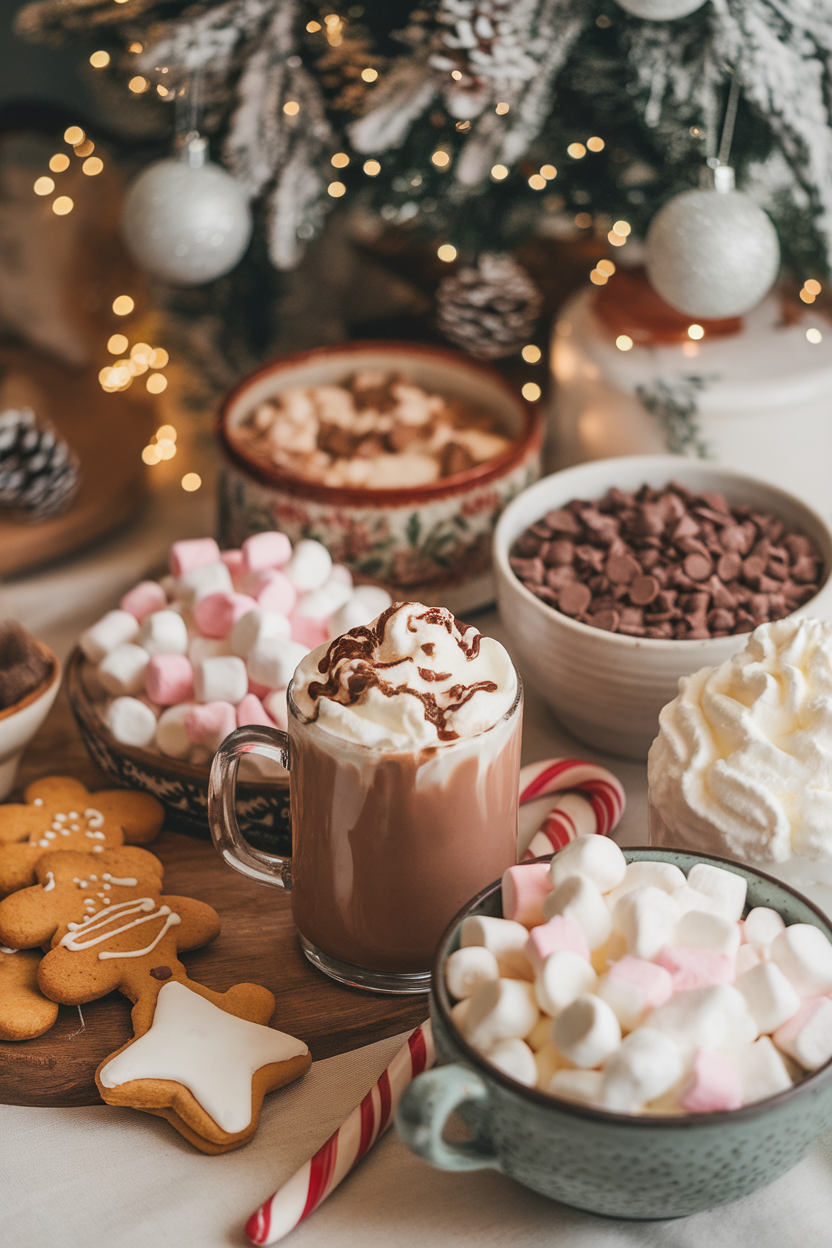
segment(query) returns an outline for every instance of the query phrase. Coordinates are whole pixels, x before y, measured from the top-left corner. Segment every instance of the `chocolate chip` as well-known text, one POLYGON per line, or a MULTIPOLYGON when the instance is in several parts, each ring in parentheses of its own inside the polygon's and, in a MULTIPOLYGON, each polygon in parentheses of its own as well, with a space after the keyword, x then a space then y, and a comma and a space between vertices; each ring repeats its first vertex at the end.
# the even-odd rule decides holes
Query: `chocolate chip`
POLYGON ((575 555, 575 544, 568 539, 560 538, 549 543, 542 557, 547 566, 571 565, 575 555))
POLYGON ((713 565, 712 561, 708 555, 699 553, 692 553, 687 555, 684 561, 684 570, 687 576, 696 581, 701 581, 706 579, 710 576, 713 569, 713 565))
POLYGON ((572 537, 579 537, 582 531, 580 523, 574 514, 564 508, 546 513, 544 520, 553 535, 562 535, 572 537))
POLYGON ((592 601, 592 595, 588 585, 577 582, 561 590, 558 599, 558 607, 565 615, 576 616, 586 611, 592 601))
POLYGON ((545 571, 543 561, 539 558, 523 559, 515 557, 510 557, 510 565, 517 576, 525 583, 539 584, 543 582, 545 571))
POLYGON ((637 576, 641 574, 641 565, 630 554, 611 554, 607 559, 605 571, 610 581, 619 584, 628 584, 637 576))
POLYGON ((643 575, 635 578, 630 585, 629 597, 633 605, 645 606, 653 602, 660 591, 660 584, 654 576, 643 575))
POLYGON ((817 580, 818 560, 807 554, 801 554, 795 561, 791 569, 791 578, 795 581, 801 583, 806 583, 817 580))
POLYGON ((698 536, 699 532, 699 526, 693 518, 689 515, 685 515, 678 521, 673 530, 671 536, 671 541, 675 544, 685 539, 698 536))
POLYGON ((742 567, 742 561, 740 555, 734 551, 726 554, 722 555, 717 564, 716 573, 722 582, 729 582, 735 579, 739 574, 742 567))
POLYGON ((749 551, 751 542, 748 535, 740 525, 726 525, 720 535, 720 541, 723 548, 726 552, 737 552, 741 555, 749 551))
POLYGON ((589 622, 595 627, 607 631, 616 632, 619 625, 619 614, 617 610, 613 609, 604 609, 593 614, 589 618, 589 622))
POLYGON ((556 591, 561 589, 577 580, 577 575, 574 569, 571 565, 562 565, 555 568, 549 568, 545 574, 545 583, 551 589, 556 591))
POLYGON ((749 583, 751 583, 765 573, 766 560, 760 556, 755 555, 751 555, 743 561, 742 568, 743 578, 749 583))

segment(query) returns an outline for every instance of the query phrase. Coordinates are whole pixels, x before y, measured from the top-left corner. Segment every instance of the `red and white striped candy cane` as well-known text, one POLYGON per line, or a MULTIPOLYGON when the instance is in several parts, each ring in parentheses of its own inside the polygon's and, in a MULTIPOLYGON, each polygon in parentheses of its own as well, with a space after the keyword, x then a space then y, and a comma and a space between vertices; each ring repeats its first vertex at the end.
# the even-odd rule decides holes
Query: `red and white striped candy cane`
POLYGON ((316 1209, 352 1170, 390 1124, 406 1087, 418 1075, 432 1066, 435 1056, 431 1027, 429 1019, 413 1032, 360 1104, 312 1157, 250 1217, 244 1230, 254 1245, 269 1245, 278 1241, 316 1209))
MULTIPOLYGON (((551 793, 570 791, 580 794, 595 822, 594 831, 601 835, 609 835, 619 822, 624 810, 626 801, 624 790, 618 779, 604 767, 576 759, 562 758, 530 764, 520 770, 520 800, 521 805, 551 793)), ((556 852, 574 839, 579 833, 573 812, 555 807, 535 834, 524 856, 524 860, 556 852)))

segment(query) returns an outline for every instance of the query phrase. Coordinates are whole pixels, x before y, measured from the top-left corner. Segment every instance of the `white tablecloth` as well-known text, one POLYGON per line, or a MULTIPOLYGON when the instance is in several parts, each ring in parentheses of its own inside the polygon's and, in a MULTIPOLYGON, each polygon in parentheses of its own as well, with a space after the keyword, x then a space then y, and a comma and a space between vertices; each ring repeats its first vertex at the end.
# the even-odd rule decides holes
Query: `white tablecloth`
MULTIPOLYGON (((249 1214, 317 1148, 356 1105, 390 1059, 401 1039, 392 1039, 315 1064, 303 1080, 266 1098, 260 1130, 249 1147, 215 1158, 196 1153, 163 1120, 108 1106, 60 1110, 0 1106, 0 1244, 21 1248, 149 1248, 220 1248, 248 1243, 241 1230, 249 1214)), ((425 1245, 447 1248, 534 1248, 555 1243, 567 1248, 824 1248, 832 1243, 832 1137, 825 1137, 796 1169, 763 1191, 722 1209, 675 1222, 631 1223, 596 1218, 549 1202, 491 1171, 462 1175, 442 1174, 411 1155, 391 1132, 370 1152, 354 1175, 287 1241, 299 1247, 392 1248, 425 1245)), ((0 586, 0 614, 13 614, 64 656, 80 630, 106 610, 126 587, 163 564, 170 536, 200 535, 213 528, 209 499, 174 490, 157 492, 142 518, 96 548, 48 571, 0 586)), ((622 778, 629 805, 616 837, 622 845, 646 842, 646 777, 644 765, 607 758, 568 738, 527 681, 523 761, 571 753, 605 763, 622 778)), ((500 624, 493 612, 475 619, 481 629, 500 637, 500 624)))

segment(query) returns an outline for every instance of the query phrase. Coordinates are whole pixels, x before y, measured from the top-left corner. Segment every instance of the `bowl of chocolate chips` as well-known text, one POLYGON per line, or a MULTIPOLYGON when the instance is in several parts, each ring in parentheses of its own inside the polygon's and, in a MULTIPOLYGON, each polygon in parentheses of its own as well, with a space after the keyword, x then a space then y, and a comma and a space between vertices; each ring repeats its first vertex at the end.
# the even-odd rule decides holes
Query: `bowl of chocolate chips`
POLYGON ((674 456, 641 456, 594 461, 558 472, 533 484, 506 508, 495 530, 494 555, 498 603, 516 658, 567 730, 599 750, 643 760, 658 729, 658 711, 677 694, 679 678, 722 662, 744 648, 747 634, 760 624, 795 613, 832 619, 832 531, 821 517, 797 497, 773 485, 713 463, 674 456))
POLYGON ((0 800, 4 800, 13 787, 22 751, 41 727, 57 695, 61 674, 59 662, 51 650, 31 635, 14 619, 0 620, 0 800))

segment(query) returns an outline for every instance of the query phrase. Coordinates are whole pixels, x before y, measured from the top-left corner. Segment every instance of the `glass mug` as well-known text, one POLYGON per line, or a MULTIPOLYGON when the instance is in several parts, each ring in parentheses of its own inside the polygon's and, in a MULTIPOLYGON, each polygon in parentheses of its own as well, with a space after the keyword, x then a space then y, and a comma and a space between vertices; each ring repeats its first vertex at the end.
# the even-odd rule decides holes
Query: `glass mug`
POLYGON ((405 751, 364 746, 338 737, 302 715, 288 690, 288 734, 274 727, 240 727, 226 738, 215 755, 210 775, 208 818, 215 846, 228 864, 250 878, 291 891, 293 915, 306 957, 329 976, 356 987, 386 993, 416 993, 429 991, 431 965, 442 934, 457 910, 516 861, 523 688, 518 674, 517 696, 510 710, 486 732, 442 745, 405 751), (289 771, 293 851, 291 859, 257 850, 243 839, 235 814, 236 771, 241 757, 252 751, 276 760, 289 771))

